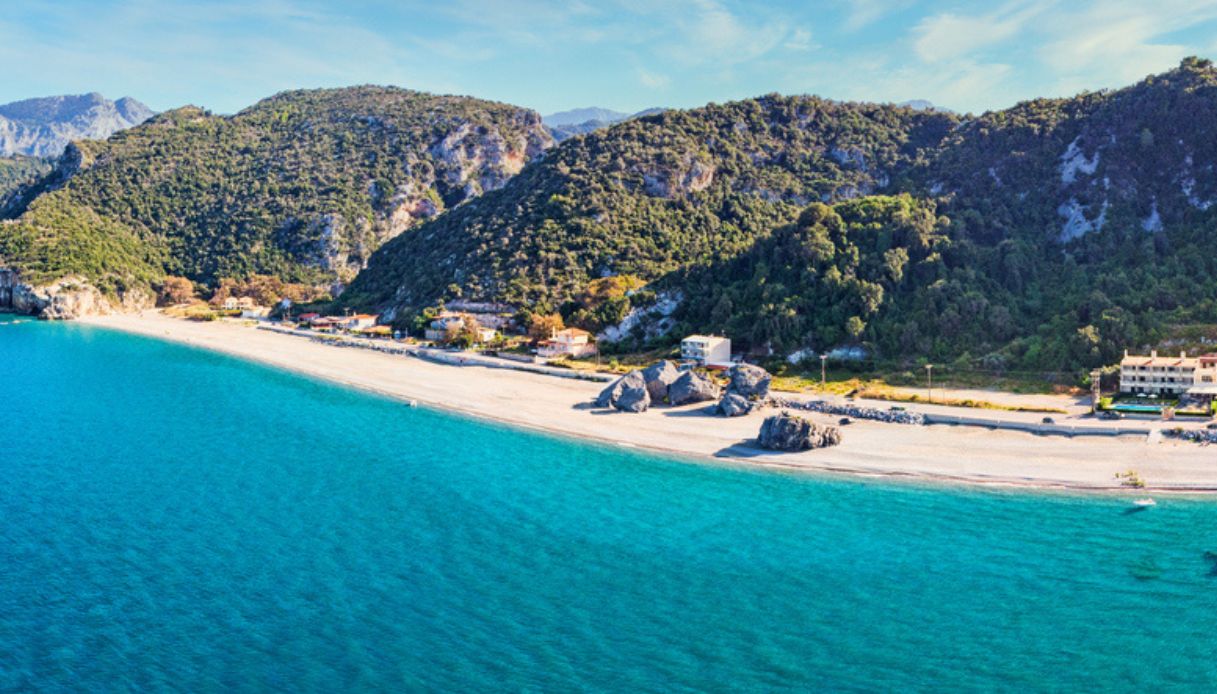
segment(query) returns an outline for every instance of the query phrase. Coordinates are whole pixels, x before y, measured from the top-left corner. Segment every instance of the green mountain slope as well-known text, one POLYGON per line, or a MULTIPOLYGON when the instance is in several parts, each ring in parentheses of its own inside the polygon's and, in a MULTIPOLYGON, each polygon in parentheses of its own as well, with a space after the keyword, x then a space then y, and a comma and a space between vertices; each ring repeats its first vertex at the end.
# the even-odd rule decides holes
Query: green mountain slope
POLYGON ((886 106, 838 103, 810 97, 772 97, 644 117, 566 141, 503 188, 385 245, 348 291, 345 301, 414 310, 442 298, 466 297, 555 307, 581 290, 592 277, 631 273, 652 279, 689 264, 708 263, 737 254, 774 227, 789 221, 810 201, 843 199, 891 186, 924 161, 955 124, 954 116, 886 106))
POLYGON ((1109 362, 1125 347, 1184 342, 1217 322, 1217 169, 1217 133, 1207 126, 1217 117, 1217 72, 1207 60, 1187 59, 1179 68, 1121 90, 1031 102, 977 117, 790 97, 769 97, 631 121, 565 142, 499 191, 396 238, 375 254, 343 300, 408 315, 424 306, 457 297, 557 309, 597 330, 626 319, 606 334, 630 347, 671 341, 685 331, 728 331, 742 349, 773 355, 856 346, 882 360, 948 359, 996 368, 1066 370, 1109 362), (636 274, 651 285, 611 315, 590 321, 578 298, 594 277, 636 274))
POLYGON ((26 185, 49 173, 51 166, 46 160, 38 158, 17 155, 9 157, 0 157, 0 206, 6 197, 22 186, 26 185))
POLYGON ((105 288, 152 282, 169 273, 205 282, 260 273, 313 284, 349 280, 381 243, 422 220, 500 186, 552 143, 537 114, 511 106, 463 97, 437 96, 393 88, 359 87, 282 93, 231 117, 215 116, 193 106, 168 112, 102 143, 82 142, 69 148, 56 171, 7 212, 19 218, 0 232, 0 262, 19 270, 25 283, 47 282, 67 274, 79 274, 105 288))

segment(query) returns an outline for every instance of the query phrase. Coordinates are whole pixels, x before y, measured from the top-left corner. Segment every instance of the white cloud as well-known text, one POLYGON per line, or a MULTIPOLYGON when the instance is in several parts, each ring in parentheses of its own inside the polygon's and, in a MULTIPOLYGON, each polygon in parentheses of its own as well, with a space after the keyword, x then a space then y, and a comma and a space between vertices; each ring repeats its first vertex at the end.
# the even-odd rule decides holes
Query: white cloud
POLYGON ((1028 6, 1008 5, 992 13, 968 16, 945 13, 926 18, 919 22, 913 31, 915 38, 913 46, 917 56, 928 62, 938 62, 955 59, 968 55, 981 48, 988 48, 1014 37, 1041 11, 1042 7, 1037 5, 1028 6))
POLYGON ((798 28, 791 33, 784 44, 784 48, 795 51, 809 51, 815 48, 812 39, 812 35, 810 31, 802 28, 798 28))
POLYGON ((638 69, 638 76, 639 82, 644 86, 653 89, 660 89, 670 85, 670 78, 664 75, 643 69, 638 69))

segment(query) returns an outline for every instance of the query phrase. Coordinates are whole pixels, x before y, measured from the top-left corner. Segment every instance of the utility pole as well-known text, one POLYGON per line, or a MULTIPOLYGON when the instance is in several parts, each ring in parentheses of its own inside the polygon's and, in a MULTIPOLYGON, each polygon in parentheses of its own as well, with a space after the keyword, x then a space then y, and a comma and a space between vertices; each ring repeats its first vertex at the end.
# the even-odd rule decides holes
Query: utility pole
POLYGON ((820 354, 821 366, 821 381, 822 389, 826 389, 826 360, 828 356, 827 354, 820 354))
POLYGON ((933 364, 927 364, 925 367, 927 375, 927 396, 928 402, 932 403, 932 374, 933 364))
POLYGON ((1092 407, 1091 411, 1092 415, 1097 413, 1099 408, 1101 397, 1101 375, 1102 373, 1100 369, 1095 369, 1090 373, 1092 384, 1092 407))

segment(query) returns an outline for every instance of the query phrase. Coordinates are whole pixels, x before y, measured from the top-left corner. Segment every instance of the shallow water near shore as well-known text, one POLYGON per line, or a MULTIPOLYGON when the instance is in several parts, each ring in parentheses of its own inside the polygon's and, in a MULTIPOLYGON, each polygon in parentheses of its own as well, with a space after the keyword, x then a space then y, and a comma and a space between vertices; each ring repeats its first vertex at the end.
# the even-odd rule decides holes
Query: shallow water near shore
POLYGON ((773 473, 682 462, 609 446, 585 445, 402 404, 187 347, 79 325, 20 322, 0 315, 0 385, 6 395, 0 454, 0 690, 239 690, 654 691, 748 689, 1211 689, 1217 682, 1217 562, 1217 501, 1166 497, 1136 513, 1126 497, 1000 492, 773 473))

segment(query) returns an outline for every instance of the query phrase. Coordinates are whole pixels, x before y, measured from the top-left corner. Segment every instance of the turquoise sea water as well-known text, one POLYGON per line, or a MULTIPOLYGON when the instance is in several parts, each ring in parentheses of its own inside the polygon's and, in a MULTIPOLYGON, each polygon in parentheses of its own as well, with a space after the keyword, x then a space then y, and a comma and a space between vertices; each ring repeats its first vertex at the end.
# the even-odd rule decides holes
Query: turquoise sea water
POLYGON ((1149 511, 1132 514, 1125 499, 929 488, 841 478, 812 478, 698 464, 539 436, 388 401, 189 348, 75 325, 28 323, 0 325, 0 383, 5 396, 0 431, 0 690, 568 691, 881 690, 1212 690, 1217 680, 1217 581, 1207 550, 1217 550, 1217 501, 1166 499, 1149 511))

